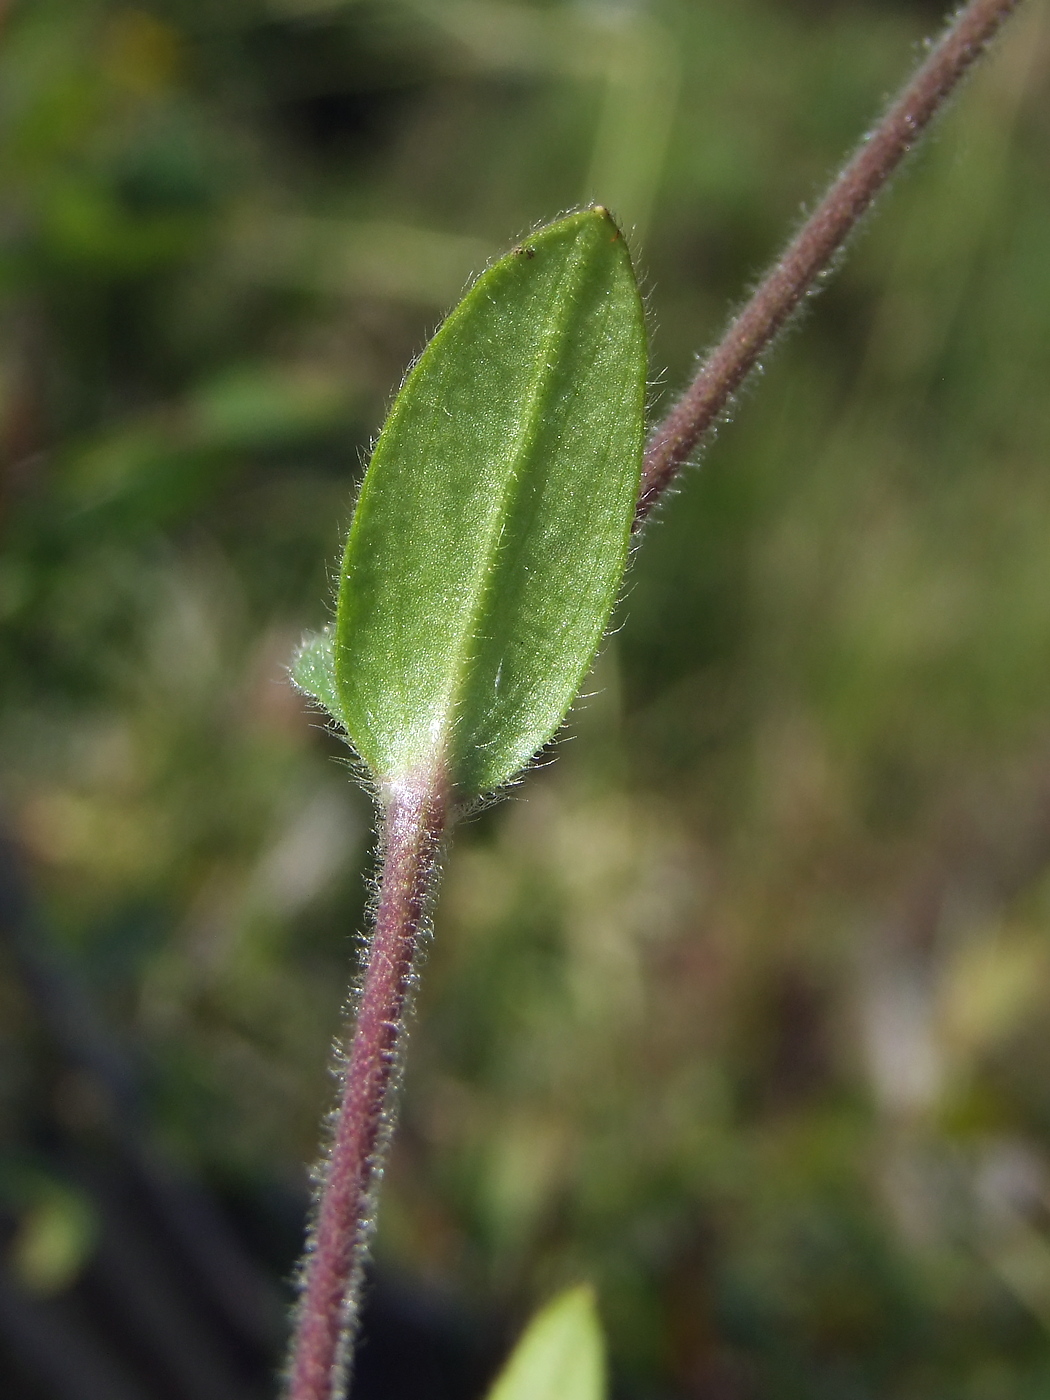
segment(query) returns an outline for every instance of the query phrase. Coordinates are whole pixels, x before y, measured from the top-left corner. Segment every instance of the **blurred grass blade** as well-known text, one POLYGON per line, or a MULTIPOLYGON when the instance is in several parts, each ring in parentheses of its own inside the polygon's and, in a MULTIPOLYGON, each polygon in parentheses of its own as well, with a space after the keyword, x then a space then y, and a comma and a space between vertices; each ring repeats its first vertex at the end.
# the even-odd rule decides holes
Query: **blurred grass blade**
POLYGON ((603 1338, 592 1289, 585 1286, 566 1291, 537 1313, 531 1321, 486 1400, 603 1400, 605 1392, 605 1366, 603 1338))
POLYGON ((463 798, 499 787, 525 764, 560 725, 599 643, 620 584, 639 477, 646 371, 643 312, 627 248, 606 210, 595 207, 539 231, 482 275, 424 352, 394 404, 366 475, 344 555, 337 614, 335 676, 339 710, 357 750, 380 782, 395 782, 418 770, 442 769, 463 798))

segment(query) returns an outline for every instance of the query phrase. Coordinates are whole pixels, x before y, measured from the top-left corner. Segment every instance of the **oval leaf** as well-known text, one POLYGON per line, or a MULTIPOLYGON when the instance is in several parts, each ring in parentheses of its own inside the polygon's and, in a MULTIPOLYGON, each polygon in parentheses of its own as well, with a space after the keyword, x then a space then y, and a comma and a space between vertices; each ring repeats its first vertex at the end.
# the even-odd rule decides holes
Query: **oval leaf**
POLYGON ((364 480, 344 555, 338 599, 334 662, 338 714, 356 748, 380 783, 396 783, 417 772, 441 770, 463 797, 496 789, 525 765, 561 724, 600 640, 620 585, 637 492, 642 448, 646 353, 642 307, 626 246, 608 212, 597 207, 548 226, 483 274, 438 332, 408 377, 380 436, 364 480))
POLYGON ((592 1290, 586 1286, 564 1292, 539 1312, 531 1321, 486 1400, 601 1400, 605 1393, 604 1343, 592 1290))

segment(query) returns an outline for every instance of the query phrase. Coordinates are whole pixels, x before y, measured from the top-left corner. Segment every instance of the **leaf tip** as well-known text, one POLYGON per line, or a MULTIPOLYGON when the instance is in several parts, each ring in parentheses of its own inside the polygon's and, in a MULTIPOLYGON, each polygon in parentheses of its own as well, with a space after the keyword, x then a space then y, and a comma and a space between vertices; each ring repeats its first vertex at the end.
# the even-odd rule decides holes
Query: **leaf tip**
POLYGON ((611 226, 612 232, 611 242, 619 241, 622 237, 622 232, 608 207, 601 204, 595 204, 591 206, 590 212, 603 219, 611 226))

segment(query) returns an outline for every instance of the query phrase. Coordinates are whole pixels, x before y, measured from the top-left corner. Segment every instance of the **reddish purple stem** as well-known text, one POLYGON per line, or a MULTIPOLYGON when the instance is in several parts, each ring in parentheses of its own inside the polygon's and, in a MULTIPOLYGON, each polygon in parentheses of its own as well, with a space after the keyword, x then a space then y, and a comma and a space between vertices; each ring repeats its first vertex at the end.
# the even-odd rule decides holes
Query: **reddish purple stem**
POLYGON ((975 62, 1020 0, 972 0, 959 13, 877 125, 832 184, 823 199, 704 361, 690 386, 651 435, 646 451, 635 524, 637 529, 670 486, 705 434, 716 424, 759 359, 835 257, 874 200, 968 69, 975 62))
POLYGON ((385 817, 381 884, 373 934, 344 1079, 344 1090, 321 1188, 316 1221, 305 1262, 303 1287, 289 1375, 288 1400, 333 1400, 344 1393, 347 1365, 356 1322, 362 1270, 373 1223, 376 1192, 392 1127, 392 1099, 399 1071, 399 1048, 416 959, 436 870, 436 856, 446 818, 444 795, 439 784, 423 780, 401 786, 390 799, 385 817))

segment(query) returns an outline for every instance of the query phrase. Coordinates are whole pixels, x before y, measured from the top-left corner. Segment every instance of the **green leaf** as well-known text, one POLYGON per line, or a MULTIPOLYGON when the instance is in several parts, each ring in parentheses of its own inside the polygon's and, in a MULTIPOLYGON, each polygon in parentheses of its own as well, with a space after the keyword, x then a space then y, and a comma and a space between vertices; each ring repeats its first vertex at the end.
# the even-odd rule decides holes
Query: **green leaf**
POLYGON ((533 1317, 486 1400, 601 1400, 605 1393, 604 1343, 593 1292, 589 1287, 577 1287, 560 1295, 533 1317))
POLYGON ((626 244, 606 210, 594 207, 541 230, 483 274, 424 351, 393 406, 366 473, 343 559, 337 610, 335 668, 338 711, 357 750, 380 783, 395 783, 419 771, 442 771, 463 798, 494 790, 520 770, 561 724, 603 634, 621 581, 639 480, 646 372, 646 347, 642 307, 626 244))
POLYGON ((340 704, 336 688, 333 629, 327 626, 321 633, 306 634, 297 652, 291 668, 291 677, 296 687, 316 701, 339 723, 345 725, 341 715, 340 704))

